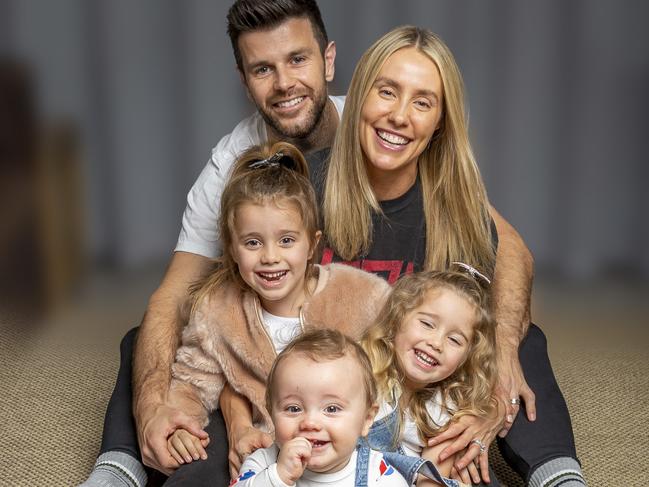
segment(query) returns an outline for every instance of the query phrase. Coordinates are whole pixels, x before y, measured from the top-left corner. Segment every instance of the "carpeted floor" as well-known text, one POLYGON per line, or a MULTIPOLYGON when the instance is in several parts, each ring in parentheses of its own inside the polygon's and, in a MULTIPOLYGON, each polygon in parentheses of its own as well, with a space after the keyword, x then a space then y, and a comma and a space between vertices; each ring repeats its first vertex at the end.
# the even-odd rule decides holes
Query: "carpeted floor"
MULTIPOLYGON (((103 299, 62 315, 47 326, 30 326, 7 314, 0 315, 0 486, 71 486, 81 482, 89 472, 99 447, 105 406, 111 391, 118 364, 119 340, 131 323, 136 323, 150 288, 147 283, 138 293, 125 290, 116 291, 114 299, 103 299)), ((535 292, 535 302, 542 301, 539 323, 552 323, 543 327, 548 337, 555 371, 571 411, 578 450, 589 485, 644 486, 649 475, 646 457, 649 445, 649 355, 646 326, 647 306, 640 294, 616 301, 613 309, 600 297, 612 295, 609 289, 598 294, 567 294, 561 289, 541 285, 541 291, 535 292)), ((499 466, 497 470, 506 484, 512 486, 523 485, 514 474, 499 466)))

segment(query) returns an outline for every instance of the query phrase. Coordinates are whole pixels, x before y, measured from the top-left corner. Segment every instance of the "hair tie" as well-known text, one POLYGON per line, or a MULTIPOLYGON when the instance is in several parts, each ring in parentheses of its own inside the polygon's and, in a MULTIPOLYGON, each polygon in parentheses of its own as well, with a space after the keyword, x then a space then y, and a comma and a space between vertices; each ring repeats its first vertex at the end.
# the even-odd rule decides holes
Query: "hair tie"
POLYGON ((296 165, 292 157, 289 156, 280 151, 274 154, 268 158, 256 161, 250 163, 248 167, 252 169, 275 167, 284 166, 290 169, 295 169, 296 165))
POLYGON ((486 276, 480 272, 474 267, 468 264, 461 262, 456 261, 451 263, 451 265, 456 265, 461 268, 465 270, 476 280, 481 279, 485 282, 490 285, 492 281, 486 276))

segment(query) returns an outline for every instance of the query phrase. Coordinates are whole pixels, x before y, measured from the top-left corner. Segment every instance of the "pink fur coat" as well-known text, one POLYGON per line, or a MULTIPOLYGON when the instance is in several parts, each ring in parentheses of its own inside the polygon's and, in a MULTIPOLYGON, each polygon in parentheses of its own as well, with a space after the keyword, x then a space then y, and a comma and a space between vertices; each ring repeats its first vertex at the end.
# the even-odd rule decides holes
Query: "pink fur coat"
MULTIPOLYGON (((208 411, 216 409, 222 389, 226 382, 236 391, 250 400, 253 406, 253 422, 264 424, 272 432, 272 423, 265 406, 265 389, 267 376, 277 354, 261 318, 261 310, 258 299, 254 293, 242 290, 235 285, 229 285, 219 290, 201 303, 183 331, 181 347, 177 351, 170 394, 170 403, 199 418, 203 425, 207 423, 208 411)), ((315 292, 308 297, 301 311, 303 329, 334 328, 358 340, 366 328, 373 324, 391 288, 386 281, 375 275, 341 264, 332 264, 318 268, 318 281, 315 292)))

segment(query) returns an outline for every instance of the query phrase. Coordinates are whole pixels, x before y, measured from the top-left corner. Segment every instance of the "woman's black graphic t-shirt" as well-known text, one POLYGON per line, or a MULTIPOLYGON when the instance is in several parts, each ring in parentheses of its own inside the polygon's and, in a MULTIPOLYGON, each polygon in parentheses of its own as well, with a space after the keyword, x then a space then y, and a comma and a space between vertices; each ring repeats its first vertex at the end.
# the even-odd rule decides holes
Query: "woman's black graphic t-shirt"
MULTIPOLYGON (((359 256, 351 261, 344 261, 326 244, 326 236, 320 263, 342 262, 379 275, 392 284, 403 274, 420 271, 424 268, 426 244, 425 223, 421 185, 418 177, 415 184, 404 194, 393 200, 384 201, 380 203, 383 215, 376 214, 372 215, 373 231, 371 248, 367 254, 359 256)), ((310 176, 316 190, 318 201, 322 200, 329 149, 324 149, 308 156, 310 176)), ((492 220, 492 233, 495 245, 497 245, 497 236, 494 224, 492 220)))

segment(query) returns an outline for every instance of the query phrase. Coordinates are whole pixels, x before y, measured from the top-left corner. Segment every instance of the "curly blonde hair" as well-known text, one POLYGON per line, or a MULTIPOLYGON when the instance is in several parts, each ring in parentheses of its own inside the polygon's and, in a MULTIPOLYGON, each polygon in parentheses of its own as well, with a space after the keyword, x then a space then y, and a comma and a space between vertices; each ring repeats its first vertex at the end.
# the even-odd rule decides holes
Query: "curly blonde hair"
POLYGON ((301 152, 294 145, 284 142, 254 146, 245 151, 234 164, 221 197, 218 227, 223 246, 222 255, 214 261, 214 267, 205 277, 192 285, 190 289, 192 297, 191 311, 194 312, 200 301, 210 295, 215 289, 227 282, 237 283, 242 289, 250 289, 239 273, 237 264, 232 255, 232 236, 236 211, 242 205, 248 203, 263 205, 270 203, 282 207, 289 206, 298 212, 310 241, 311 258, 307 262, 307 279, 314 274, 314 263, 317 259, 318 230, 319 220, 315 192, 309 180, 308 166, 301 152), (267 161, 274 157, 276 161, 264 164, 258 161, 267 161))
MULTIPOLYGON (((434 424, 425 406, 440 391, 442 398, 441 405, 454 419, 467 414, 482 416, 493 414, 496 404, 492 394, 495 381, 495 323, 490 313, 489 292, 472 277, 463 272, 447 271, 426 271, 404 276, 397 281, 390 296, 379 314, 379 322, 365 332, 361 344, 370 358, 380 397, 384 400, 389 400, 394 389, 404 384, 404 373, 397 359, 394 347, 395 337, 399 332, 406 316, 421 304, 430 290, 450 290, 466 300, 475 310, 476 321, 473 325, 473 333, 466 359, 450 377, 414 392, 407 409, 415 422, 422 440, 432 437, 445 429, 445 425, 434 424)), ((399 431, 405 414, 402 409, 399 431)), ((395 436, 395 443, 399 436, 398 430, 395 436)))

